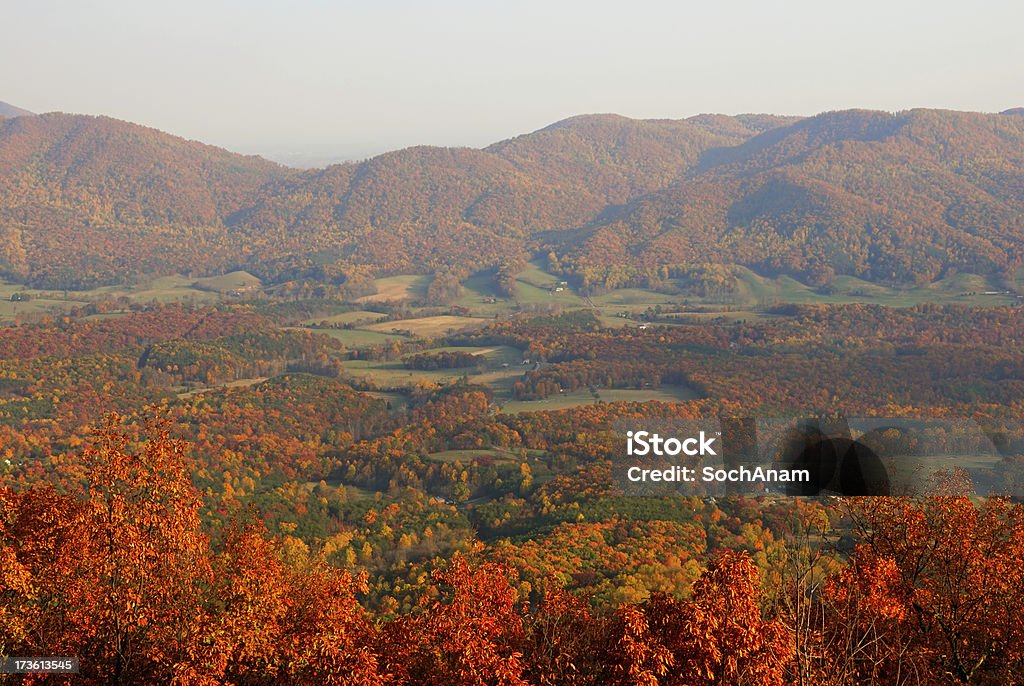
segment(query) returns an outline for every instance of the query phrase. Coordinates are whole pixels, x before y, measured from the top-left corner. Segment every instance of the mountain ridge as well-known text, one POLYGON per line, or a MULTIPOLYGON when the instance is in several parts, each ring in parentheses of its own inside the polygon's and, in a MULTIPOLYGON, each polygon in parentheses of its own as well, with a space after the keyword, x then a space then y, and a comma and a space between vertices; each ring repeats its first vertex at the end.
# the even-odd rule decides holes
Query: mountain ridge
POLYGON ((920 283, 959 269, 1000 275, 1020 267, 1024 209, 1024 119, 1015 116, 921 109, 895 113, 848 109, 802 118, 767 115, 699 115, 683 119, 638 120, 611 114, 577 115, 479 149, 414 146, 351 163, 300 171, 111 118, 56 114, 0 120, 0 231, 7 244, 0 252, 0 271, 8 278, 43 285, 73 287, 122 280, 136 274, 175 271, 202 274, 245 268, 270 281, 295 278, 327 263, 340 280, 356 269, 376 274, 449 273, 460 279, 478 270, 554 250, 566 275, 586 288, 613 287, 650 278, 657 267, 723 262, 800 276, 820 285, 840 273, 894 283, 920 283))
POLYGON ((0 101, 0 119, 7 118, 13 118, 27 116, 35 116, 35 113, 25 109, 0 101))
MULTIPOLYGON (((611 243, 611 236, 630 237, 631 251, 620 250, 614 259, 621 263, 645 264, 652 253, 660 255, 666 263, 678 263, 697 253, 721 263, 731 254, 736 263, 796 275, 822 285, 839 273, 893 283, 924 283, 956 270, 1006 274, 1020 265, 1024 218, 1024 121, 998 115, 912 109, 904 113, 826 113, 762 134, 728 151, 726 158, 696 169, 686 181, 635 201, 622 218, 592 228, 595 243, 611 243)), ((611 257, 578 245, 574 258, 579 268, 605 266, 611 257)))

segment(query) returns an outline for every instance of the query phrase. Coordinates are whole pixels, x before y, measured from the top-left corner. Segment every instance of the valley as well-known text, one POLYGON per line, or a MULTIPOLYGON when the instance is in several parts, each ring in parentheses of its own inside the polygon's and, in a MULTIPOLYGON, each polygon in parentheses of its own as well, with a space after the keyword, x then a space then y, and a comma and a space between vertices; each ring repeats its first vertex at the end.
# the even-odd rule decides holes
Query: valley
MULTIPOLYGON (((994 631, 1010 637, 1023 589, 1020 497, 1024 497, 1024 194, 1024 116, 926 110, 894 113, 853 110, 806 117, 701 115, 674 121, 585 114, 479 149, 420 146, 321 169, 295 170, 108 118, 49 114, 0 119, 0 643, 39 652, 35 636, 59 636, 69 650, 106 651, 105 634, 89 632, 115 618, 149 647, 138 673, 191 677, 218 663, 217 680, 268 684, 287 671, 327 658, 342 675, 359 659, 374 683, 490 683, 488 669, 509 664, 509 685, 525 674, 582 675, 579 684, 660 682, 647 667, 686 631, 716 631, 739 615, 743 636, 779 638, 752 649, 780 683, 807 663, 848 660, 863 674, 880 674, 912 652, 916 664, 952 672, 945 650, 994 631), (722 494, 697 483, 659 494, 629 491, 618 476, 631 466, 624 428, 728 421, 774 427, 792 441, 755 445, 772 464, 848 445, 796 430, 810 417, 840 428, 846 416, 882 422, 871 449, 913 467, 911 492, 852 499, 863 473, 819 459, 839 476, 799 496, 759 488, 722 494), (984 598, 984 610, 947 641, 928 622, 964 597, 984 598), (878 657, 846 652, 850 636, 876 647, 879 630, 908 644, 878 657), (462 681, 449 668, 469 655, 492 661, 462 681), (242 674, 265 647, 278 657, 242 674), (429 679, 394 677, 410 663, 429 679), (924 434, 907 427, 919 418, 936 423, 924 434), (163 651, 185 634, 171 665, 163 651), (122 604, 121 572, 134 584, 122 604)), ((1022 662, 979 644, 996 684, 1022 662)), ((315 670, 287 683, 322 683, 315 670)), ((679 656, 707 637, 673 646, 679 656)))

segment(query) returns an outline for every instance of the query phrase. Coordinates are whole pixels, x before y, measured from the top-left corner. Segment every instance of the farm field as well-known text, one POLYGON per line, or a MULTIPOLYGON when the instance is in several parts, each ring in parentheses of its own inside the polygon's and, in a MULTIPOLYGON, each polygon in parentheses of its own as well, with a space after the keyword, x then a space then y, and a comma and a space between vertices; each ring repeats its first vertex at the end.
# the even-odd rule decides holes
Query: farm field
POLYGON ((680 386, 664 386, 657 389, 599 389, 595 392, 585 389, 563 393, 540 400, 510 400, 502 403, 502 411, 512 414, 550 410, 557 410, 604 402, 646 402, 650 401, 675 402, 697 399, 701 396, 691 388, 680 386))
POLYGON ((493 449, 460 449, 443 451, 429 454, 428 459, 444 463, 453 463, 458 462, 464 465, 468 465, 475 461, 491 461, 495 463, 515 463, 521 461, 517 454, 509 451, 493 449))
POLYGON ((385 333, 396 333, 426 338, 438 337, 452 332, 472 328, 478 328, 490 323, 490 319, 475 317, 448 315, 440 315, 418 318, 414 318, 377 323, 364 326, 363 330, 385 333))
POLYGON ((520 305, 554 305, 568 308, 588 306, 586 301, 572 290, 567 284, 562 284, 562 278, 543 269, 536 260, 527 264, 524 270, 518 275, 515 286, 516 290, 516 298, 520 305))
POLYGON ((735 267, 738 273, 735 303, 748 306, 780 304, 786 303, 807 304, 823 303, 827 304, 862 303, 901 307, 907 307, 922 303, 959 304, 979 306, 1015 305, 1017 299, 992 280, 975 274, 959 274, 918 288, 898 289, 868 282, 851 276, 839 276, 826 289, 816 290, 788 276, 773 278, 763 277, 744 267, 735 267))
POLYGON ((325 323, 329 325, 340 325, 370 323, 378 321, 387 317, 384 313, 375 312, 364 310, 356 310, 323 317, 315 317, 306 320, 302 323, 308 326, 315 326, 325 323))
POLYGON ((218 302, 222 299, 221 294, 212 290, 202 290, 192 287, 197 280, 178 275, 158 278, 130 286, 105 286, 87 290, 44 290, 28 288, 0 280, 0 322, 12 320, 18 316, 35 316, 59 314, 95 301, 107 301, 123 297, 134 303, 151 303, 186 302, 200 305, 218 302), (12 301, 10 297, 19 292, 30 298, 24 301, 12 301))
POLYGON ((421 275, 400 275, 375 279, 374 284, 378 292, 358 298, 354 302, 376 302, 401 301, 421 299, 426 295, 426 291, 431 280, 431 276, 421 275))
POLYGON ((364 348, 387 343, 394 340, 402 340, 408 337, 400 334, 362 329, 320 329, 305 327, 285 327, 289 329, 300 329, 327 336, 338 340, 347 348, 353 349, 364 348))
POLYGON ((396 413, 402 411, 408 406, 408 398, 402 393, 390 391, 362 391, 367 395, 385 401, 388 405, 389 412, 396 413))
MULTIPOLYGON (((714 297, 701 297, 683 293, 666 293, 643 288, 622 288, 587 297, 581 296, 560 277, 545 270, 539 260, 533 260, 521 271, 515 280, 515 300, 502 297, 496 288, 492 271, 474 274, 463 282, 463 292, 451 304, 477 317, 498 318, 527 308, 593 309, 604 326, 615 328, 630 325, 629 318, 638 319, 649 309, 660 308, 663 313, 682 312, 690 322, 719 317, 748 320, 764 318, 763 309, 784 304, 833 304, 860 303, 904 307, 924 303, 1001 306, 1018 304, 1021 300, 993 280, 973 274, 959 274, 921 287, 900 289, 872 283, 850 276, 840 276, 825 288, 812 288, 789 276, 766 277, 744 267, 735 267, 736 279, 734 293, 714 297), (710 308, 709 312, 692 313, 685 310, 695 307, 710 308)), ((377 279, 378 294, 361 298, 356 301, 412 301, 424 295, 430 277, 400 276, 377 279)), ((469 322, 458 317, 446 320, 443 315, 364 326, 370 330, 403 330, 418 336, 436 336, 446 333, 448 328, 469 322)), ((339 323, 358 320, 354 312, 338 316, 339 323)))
POLYGON ((251 386, 267 380, 267 377, 255 377, 239 379, 216 385, 192 389, 184 392, 178 393, 177 397, 180 399, 191 397, 202 393, 225 388, 238 388, 251 386))
POLYGON ((194 287, 203 290, 209 290, 221 293, 227 293, 233 291, 243 291, 257 289, 263 284, 259 279, 246 271, 237 271, 218 276, 201 278, 194 280, 194 287))
POLYGON ((381 362, 369 360, 351 360, 344 363, 344 374, 354 379, 368 383, 380 388, 410 388, 422 383, 442 385, 455 382, 460 378, 468 374, 468 370, 463 369, 449 370, 414 370, 403 367, 400 362, 381 362))
POLYGON ((493 347, 445 347, 422 351, 428 354, 458 350, 481 356, 480 364, 470 367, 434 370, 423 370, 407 369, 401 360, 386 361, 368 360, 350 360, 345 362, 344 371, 348 376, 380 388, 410 388, 423 383, 445 385, 466 377, 475 383, 483 384, 507 396, 513 380, 521 376, 525 371, 518 365, 522 354, 514 348, 503 346, 493 347))
POLYGON ((652 305, 662 305, 680 302, 684 296, 665 294, 650 290, 638 288, 625 288, 611 291, 601 295, 592 296, 591 300, 602 310, 606 308, 622 311, 626 310, 631 311, 643 310, 652 305))
POLYGON ((461 294, 452 304, 473 313, 474 315, 492 317, 506 315, 515 309, 516 303, 512 300, 499 293, 495 283, 493 270, 472 275, 462 283, 463 289, 461 294))
POLYGON ((309 481, 302 484, 305 489, 310 492, 314 491, 321 484, 331 489, 344 489, 345 498, 352 501, 369 500, 374 500, 382 497, 379 492, 353 485, 347 485, 338 479, 329 479, 331 480, 313 481, 309 481))
POLYGON ((737 273, 735 293, 721 297, 705 298, 682 294, 668 294, 640 288, 624 288, 593 296, 590 301, 597 307, 602 323, 608 326, 623 326, 623 313, 638 317, 650 308, 660 307, 662 311, 670 313, 676 308, 683 311, 687 319, 703 319, 721 317, 746 320, 763 318, 762 309, 783 304, 840 304, 859 303, 898 307, 907 307, 927 303, 994 307, 1020 304, 1021 300, 993 280, 974 274, 959 274, 918 288, 898 289, 872 283, 849 276, 839 276, 825 289, 814 289, 788 276, 774 278, 761 276, 743 267, 735 267, 737 273), (696 313, 685 312, 685 308, 695 306, 706 307, 716 311, 696 313))
POLYGON ((37 317, 56 314, 69 310, 73 307, 85 305, 84 301, 56 299, 34 295, 30 295, 31 299, 26 301, 12 301, 11 297, 16 293, 34 293, 17 286, 2 283, 0 287, 0 322, 12 322, 19 317, 37 317))
POLYGON ((210 290, 201 290, 194 287, 195 280, 180 276, 170 276, 155 279, 147 284, 132 288, 118 287, 111 287, 113 296, 123 295, 133 302, 144 303, 153 301, 160 302, 176 302, 185 301, 205 304, 217 302, 222 299, 220 293, 210 290))
POLYGON ((955 469, 960 469, 966 471, 980 490, 998 492, 1006 488, 1006 483, 996 483, 997 476, 995 471, 1000 461, 1000 456, 996 453, 988 454, 971 454, 945 455, 884 460, 887 472, 896 484, 907 484, 914 488, 925 488, 930 480, 940 473, 948 473, 955 469))

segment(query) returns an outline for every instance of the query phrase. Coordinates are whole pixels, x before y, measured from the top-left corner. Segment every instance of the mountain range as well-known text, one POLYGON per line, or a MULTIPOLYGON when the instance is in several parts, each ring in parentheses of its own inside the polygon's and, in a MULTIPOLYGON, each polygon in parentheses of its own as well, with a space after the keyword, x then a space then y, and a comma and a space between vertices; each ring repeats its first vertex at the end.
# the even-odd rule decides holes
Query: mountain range
POLYGON ((34 113, 29 111, 9 104, 5 102, 0 101, 0 117, 5 118, 11 118, 23 116, 33 116, 34 113))
POLYGON ((0 272, 5 278, 42 287, 85 287, 171 272, 205 275, 244 268, 272 282, 328 273, 342 280, 355 270, 376 275, 408 273, 468 274, 538 254, 552 254, 561 272, 587 288, 620 286, 702 263, 741 264, 765 273, 788 274, 822 285, 841 273, 892 284, 925 283, 957 271, 1010 276, 1024 263, 1024 122, 1021 109, 991 114, 920 109, 897 113, 851 110, 806 117, 702 115, 680 120, 636 120, 614 115, 582 115, 481 149, 414 147, 323 169, 297 170, 109 118, 55 113, 0 119, 0 272))

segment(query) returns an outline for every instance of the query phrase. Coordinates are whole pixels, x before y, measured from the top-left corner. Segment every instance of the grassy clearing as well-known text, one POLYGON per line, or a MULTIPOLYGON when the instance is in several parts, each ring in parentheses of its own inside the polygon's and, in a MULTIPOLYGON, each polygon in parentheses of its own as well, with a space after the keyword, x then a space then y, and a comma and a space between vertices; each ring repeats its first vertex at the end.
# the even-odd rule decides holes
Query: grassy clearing
POLYGON ((516 348, 509 346, 443 346, 421 351, 425 354, 434 354, 442 352, 466 352, 482 358, 491 367, 496 367, 502 364, 519 364, 522 359, 522 352, 516 348))
POLYGON ((517 276, 517 280, 521 282, 533 285, 539 288, 547 288, 558 284, 562 279, 558 276, 546 270, 542 265, 541 261, 534 260, 527 263, 523 270, 517 276))
POLYGON ((221 293, 227 293, 233 291, 246 291, 260 288, 262 284, 261 280, 246 271, 237 271, 222 275, 196 279, 194 283, 196 288, 203 290, 209 290, 221 293))
POLYGON ((267 377, 255 377, 239 379, 214 386, 203 387, 180 393, 176 396, 180 399, 186 398, 207 392, 228 388, 248 387, 262 382, 267 380, 267 377))
POLYGON ((976 487, 984 485, 979 491, 996 490, 1006 486, 1006 483, 993 483, 992 478, 998 479, 997 473, 990 471, 996 468, 1001 459, 998 454, 969 454, 883 459, 888 473, 896 484, 910 484, 920 488, 926 486, 932 478, 942 472, 949 472, 956 468, 964 469, 971 475, 976 487))
POLYGON ((204 305, 221 301, 221 293, 213 289, 203 290, 195 287, 196 280, 187 276, 175 275, 156 278, 152 281, 129 287, 123 286, 112 286, 81 292, 81 296, 91 299, 101 298, 105 299, 125 297, 134 302, 146 303, 151 302, 193 302, 204 305))
MULTIPOLYGON (((213 289, 203 290, 193 287, 197 280, 177 275, 158 278, 133 285, 104 286, 86 290, 44 290, 27 288, 23 285, 0 281, 0 321, 9 321, 21 316, 57 315, 93 302, 114 300, 123 297, 134 303, 151 303, 188 302, 202 305, 219 302, 222 298, 221 292, 213 289), (23 293, 29 297, 29 301, 11 302, 10 297, 16 293, 23 293)), ((211 277, 214 281, 231 275, 223 277, 211 277)))
POLYGON ((452 304, 467 310, 475 315, 490 317, 500 316, 512 312, 515 308, 515 302, 499 293, 494 282, 494 273, 489 271, 476 274, 471 276, 462 284, 463 288, 462 294, 452 304))
POLYGON ((596 394, 587 389, 563 393, 540 400, 523 401, 519 400, 510 400, 502 404, 502 410, 507 413, 514 413, 564 409, 603 402, 647 402, 651 401, 678 402, 698 399, 701 395, 693 389, 682 386, 664 386, 657 389, 597 389, 596 394))
POLYGON ((65 312, 75 306, 87 304, 83 301, 61 300, 33 297, 30 301, 11 302, 10 297, 13 292, 19 292, 23 289, 13 290, 5 295, 0 287, 0 321, 12 322, 19 317, 36 317, 46 315, 55 315, 65 312))
MULTIPOLYGON (((410 335, 431 337, 446 334, 451 329, 510 314, 518 309, 536 306, 557 306, 565 309, 595 308, 604 326, 617 327, 629 325, 623 314, 636 318, 650 308, 660 307, 663 312, 685 312, 687 308, 698 306, 712 311, 682 318, 691 322, 723 316, 727 319, 756 319, 764 317, 759 311, 780 304, 836 304, 859 303, 906 307, 922 303, 945 303, 987 307, 1019 304, 1020 300, 994 280, 971 274, 960 274, 920 288, 894 288, 869 282, 850 276, 841 276, 825 288, 813 288, 789 276, 764 277, 744 267, 736 267, 735 291, 731 294, 706 298, 680 293, 666 293, 640 288, 624 288, 588 298, 578 295, 561 277, 546 270, 541 260, 533 260, 516 276, 514 299, 501 297, 496 288, 493 271, 478 272, 464 281, 462 294, 452 304, 468 311, 473 317, 426 317, 395 322, 379 322, 365 325, 356 313, 346 313, 335 318, 339 323, 355 322, 364 329, 385 332, 406 332, 410 335)), ((414 301, 423 297, 431 277, 406 275, 376 279, 378 294, 363 297, 357 301, 414 301)), ((1024 283, 1023 268, 1020 281, 1024 283)))
POLYGON ((408 407, 409 401, 406 395, 398 392, 388 391, 365 391, 364 394, 386 402, 389 407, 389 411, 396 413, 402 411, 408 407))
POLYGON ((852 277, 839 277, 828 287, 834 302, 866 302, 899 307, 906 307, 922 303, 957 304, 986 307, 1016 304, 1017 299, 994 280, 975 274, 962 273, 918 288, 896 289, 871 283, 852 277))
POLYGON ((645 289, 633 288, 617 289, 598 296, 592 296, 592 300, 598 307, 618 308, 619 311, 625 310, 634 311, 638 309, 645 309, 650 306, 678 302, 683 298, 678 295, 670 295, 645 289))
POLYGON ((563 393, 540 400, 525 401, 521 400, 509 400, 501 404, 501 410, 506 413, 514 414, 522 412, 531 412, 564 409, 586 405, 594 404, 599 401, 588 389, 579 391, 563 393))
POLYGON ((759 309, 782 304, 843 304, 856 303, 875 304, 893 307, 907 307, 922 303, 953 304, 988 307, 1018 304, 1018 299, 993 280, 974 274, 961 274, 918 288, 894 288, 869 282, 850 276, 838 276, 831 285, 821 289, 812 288, 788 276, 764 277, 744 267, 736 267, 735 293, 721 297, 703 298, 680 293, 672 295, 636 288, 615 290, 592 298, 593 303, 600 309, 603 323, 614 326, 616 315, 627 312, 634 316, 656 306, 669 313, 674 307, 701 306, 721 311, 695 314, 685 313, 685 320, 713 319, 720 316, 730 319, 760 319, 759 309))
POLYGON ((566 284, 562 284, 563 278, 546 271, 539 262, 535 260, 527 264, 523 271, 518 274, 515 286, 516 294, 516 300, 522 305, 558 305, 564 307, 584 307, 588 304, 566 284))
POLYGON ((451 450, 428 454, 428 459, 435 461, 449 464, 458 462, 464 465, 468 465, 475 461, 490 460, 496 463, 519 463, 519 457, 513 453, 496 449, 480 449, 476 450, 469 449, 465 450, 451 450))
MULTIPOLYGON (((348 500, 355 501, 371 499, 376 499, 380 493, 353 485, 345 485, 338 479, 330 479, 324 481, 325 485, 330 488, 339 489, 344 488, 345 496, 348 500)), ((320 483, 320 481, 308 481, 303 484, 307 491, 312 492, 320 483)))
POLYGON ((767 278, 738 266, 736 303, 747 305, 766 305, 786 303, 808 304, 821 303, 860 303, 884 305, 894 307, 907 307, 922 303, 957 304, 988 307, 1011 305, 1018 302, 1014 295, 1005 293, 1005 289, 993 280, 974 274, 958 274, 922 287, 910 288, 894 288, 872 283, 850 276, 837 277, 829 287, 821 290, 813 289, 787 276, 767 278))
POLYGON ((952 277, 944 279, 914 291, 929 296, 936 298, 935 302, 951 302, 976 306, 993 306, 1018 304, 1019 300, 1011 293, 1006 293, 1004 287, 995 281, 978 275, 970 274, 959 274, 952 277))
POLYGON ((365 348, 388 343, 393 340, 401 340, 408 337, 400 334, 380 332, 361 329, 314 329, 297 327, 301 329, 337 339, 348 349, 365 348))
POLYGON ((411 388, 423 383, 441 385, 453 383, 464 377, 475 383, 479 383, 494 389, 496 393, 507 395, 514 380, 522 376, 523 370, 520 365, 521 352, 510 346, 492 347, 454 347, 437 348, 423 352, 430 353, 454 350, 469 352, 481 358, 478 365, 463 368, 435 370, 415 370, 404 368, 402 361, 349 360, 345 364, 345 372, 348 376, 371 383, 381 388, 411 388))
POLYGON ((338 325, 372 323, 387 317, 386 314, 364 310, 357 310, 355 311, 345 312, 334 315, 309 319, 304 321, 303 324, 308 325, 318 325, 325 322, 330 325, 338 325))
POLYGON ((696 400, 703 396, 695 390, 685 386, 663 386, 656 389, 598 389, 599 400, 606 402, 647 402, 651 401, 676 402, 696 400))
POLYGON ((635 326, 636 322, 620 316, 626 314, 635 318, 648 309, 659 306, 665 311, 670 311, 675 307, 683 305, 684 297, 677 295, 669 295, 645 289, 635 288, 626 288, 591 297, 591 301, 597 307, 602 325, 611 328, 617 328, 630 325, 635 326))
POLYGON ((400 363, 369 360, 349 360, 344 363, 344 374, 352 378, 371 383, 378 387, 385 388, 411 388, 419 384, 431 384, 444 385, 452 383, 469 374, 469 369, 445 370, 414 370, 404 368, 400 363))
POLYGON ((746 268, 737 267, 736 293, 732 298, 734 304, 743 304, 763 306, 779 303, 799 303, 822 302, 822 294, 816 292, 788 276, 783 276, 775 279, 763 277, 746 268))
MULTIPOLYGON (((780 318, 784 316, 752 310, 723 310, 721 311, 699 312, 667 312, 662 315, 670 319, 669 324, 697 324, 716 321, 731 322, 765 321, 780 318)), ((635 325, 635 321, 630 323, 635 325)))
POLYGON ((517 280, 516 287, 517 302, 522 305, 549 305, 567 308, 588 307, 584 299, 567 288, 561 292, 556 292, 548 288, 542 288, 517 280))
POLYGON ((129 311, 121 311, 119 312, 108 312, 89 315, 83 317, 84 320, 91 321, 121 318, 129 314, 129 311))
POLYGON ((607 328, 620 328, 628 326, 636 326, 639 324, 635 321, 632 321, 619 316, 607 314, 602 310, 599 310, 597 317, 600 322, 602 327, 607 328))
POLYGON ((375 279, 374 282, 377 292, 357 299, 355 302, 407 301, 424 298, 432 277, 427 275, 402 275, 375 279))
POLYGON ((406 334, 420 337, 431 338, 447 334, 452 331, 457 331, 470 328, 479 328, 491 322, 490 319, 463 316, 447 315, 383 322, 368 325, 362 328, 371 331, 406 334))
POLYGON ((543 288, 521 281, 517 281, 515 285, 516 301, 524 305, 543 304, 555 304, 554 294, 548 289, 543 288))
POLYGON ((64 298, 87 301, 106 300, 124 297, 133 302, 147 303, 152 302, 194 301, 200 303, 218 302, 221 298, 219 294, 212 289, 202 290, 195 287, 196 280, 182 275, 173 275, 140 282, 134 285, 122 285, 106 286, 80 291, 37 291, 55 298, 64 298))
POLYGON ((379 496, 379 491, 374 491, 353 485, 344 485, 346 496, 350 500, 354 501, 365 500, 377 500, 379 496))

